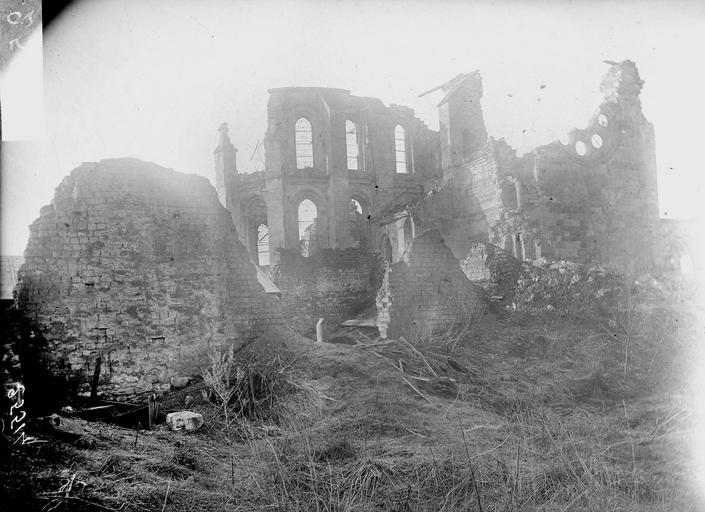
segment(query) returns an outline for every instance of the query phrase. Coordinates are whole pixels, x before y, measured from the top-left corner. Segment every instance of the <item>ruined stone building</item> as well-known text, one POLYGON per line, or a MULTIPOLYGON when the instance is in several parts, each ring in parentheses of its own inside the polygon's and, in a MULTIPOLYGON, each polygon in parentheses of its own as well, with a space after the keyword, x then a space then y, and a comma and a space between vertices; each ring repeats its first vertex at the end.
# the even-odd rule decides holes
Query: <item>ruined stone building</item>
POLYGON ((236 152, 227 135, 227 127, 221 127, 221 140, 215 151, 217 188, 222 202, 232 212, 234 221, 255 262, 262 260, 267 251, 256 242, 268 233, 269 256, 276 258, 276 248, 299 248, 308 253, 318 248, 379 247, 379 231, 370 219, 390 203, 411 201, 423 195, 425 184, 438 175, 438 134, 428 129, 409 108, 397 106, 386 107, 377 99, 352 96, 349 91, 340 89, 291 87, 269 90, 268 127, 264 142, 266 170, 251 174, 238 174, 235 159, 236 152))
POLYGON ((482 81, 478 71, 460 75, 438 87, 445 95, 438 105, 440 131, 430 130, 409 108, 393 105, 386 107, 377 99, 354 96, 342 89, 289 87, 269 90, 268 130, 265 137, 265 171, 240 175, 236 163, 236 151, 223 125, 215 155, 217 189, 222 202, 228 208, 253 261, 265 265, 278 260, 278 249, 295 249, 307 256, 319 249, 360 247, 379 253, 392 262, 400 261, 414 236, 435 228, 457 259, 464 259, 475 242, 490 242, 523 259, 549 258, 584 262, 595 261, 620 270, 639 270, 654 264, 653 242, 658 221, 656 174, 653 127, 642 115, 639 94, 643 84, 633 61, 610 64, 601 84, 603 100, 584 129, 574 129, 565 140, 553 142, 520 156, 502 139, 488 138, 481 107, 482 81))
MULTIPOLYGON (((511 288, 522 261, 545 258, 586 262, 596 260, 614 269, 637 270, 654 265, 658 218, 653 129, 642 114, 639 98, 642 82, 632 61, 611 65, 601 85, 604 98, 585 128, 573 130, 564 142, 553 142, 520 157, 505 141, 488 138, 481 109, 482 81, 478 72, 462 74, 436 88, 445 92, 439 105, 440 131, 430 130, 408 107, 392 106, 339 89, 290 87, 270 90, 264 172, 238 174, 235 149, 223 124, 215 153, 216 189, 204 178, 180 173, 134 159, 114 159, 80 165, 59 185, 54 198, 30 227, 30 237, 21 268, 8 272, 8 280, 18 279, 13 298, 29 329, 16 346, 25 352, 24 363, 40 361, 61 379, 115 397, 167 389, 173 376, 192 373, 195 361, 213 347, 245 346, 280 325, 309 337, 321 317, 331 333, 344 321, 365 321, 385 337, 427 335, 484 313, 488 294, 476 282, 500 273, 511 288), (38 351, 26 352, 27 345, 41 345, 38 351)), ((663 237, 675 249, 676 236, 663 237)), ((506 291, 495 287, 492 297, 506 291)))

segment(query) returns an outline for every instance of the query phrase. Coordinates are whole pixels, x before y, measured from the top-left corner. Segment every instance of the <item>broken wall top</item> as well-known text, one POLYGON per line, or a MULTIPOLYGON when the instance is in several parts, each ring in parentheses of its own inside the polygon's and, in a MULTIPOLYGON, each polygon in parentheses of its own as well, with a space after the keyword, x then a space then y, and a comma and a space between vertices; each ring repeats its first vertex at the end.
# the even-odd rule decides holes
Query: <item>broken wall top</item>
POLYGON ((65 378, 77 379, 83 387, 101 358, 100 390, 114 397, 169 388, 169 379, 181 372, 195 371, 188 363, 188 358, 224 344, 246 345, 272 325, 281 324, 281 312, 265 294, 245 247, 241 244, 229 213, 219 202, 214 187, 203 177, 181 173, 135 159, 115 159, 83 164, 62 181, 50 206, 43 207, 39 218, 30 226, 30 236, 17 288, 17 305, 46 341, 46 355, 53 372, 65 378))

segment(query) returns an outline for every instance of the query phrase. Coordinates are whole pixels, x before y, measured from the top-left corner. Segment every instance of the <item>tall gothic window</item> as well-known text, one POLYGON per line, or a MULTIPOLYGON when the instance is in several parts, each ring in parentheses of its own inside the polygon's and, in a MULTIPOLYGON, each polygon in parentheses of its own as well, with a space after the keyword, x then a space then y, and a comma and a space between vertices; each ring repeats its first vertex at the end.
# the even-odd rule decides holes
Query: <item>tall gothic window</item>
POLYGON ((406 140, 405 130, 400 124, 395 127, 395 144, 396 166, 396 173, 407 173, 408 171, 406 140))
POLYGON ((347 159, 347 168, 350 170, 360 170, 359 159, 359 150, 357 129, 355 123, 349 120, 346 120, 346 137, 347 159))
POLYGON ((314 164, 313 157, 313 146, 312 127, 310 122, 305 118, 299 118, 295 124, 296 165, 298 169, 313 168, 314 164))
POLYGON ((365 231, 366 223, 363 214, 363 210, 362 206, 358 200, 351 198, 349 206, 349 216, 351 237, 352 247, 359 248, 365 244, 365 231))

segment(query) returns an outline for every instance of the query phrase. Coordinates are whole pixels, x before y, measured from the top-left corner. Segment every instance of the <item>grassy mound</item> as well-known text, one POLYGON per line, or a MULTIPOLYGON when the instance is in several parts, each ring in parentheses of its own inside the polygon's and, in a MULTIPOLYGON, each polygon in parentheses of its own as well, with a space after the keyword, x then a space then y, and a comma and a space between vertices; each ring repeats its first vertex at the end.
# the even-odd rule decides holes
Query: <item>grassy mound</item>
POLYGON ((383 340, 359 334, 355 345, 318 344, 295 336, 270 344, 265 339, 236 354, 216 354, 202 366, 202 380, 163 398, 163 408, 188 408, 204 415, 206 426, 191 434, 176 434, 162 427, 142 433, 105 424, 81 422, 85 433, 76 439, 59 438, 47 432, 39 437, 49 442, 27 446, 2 446, 3 503, 56 510, 144 510, 429 511, 608 510, 641 511, 702 510, 703 503, 697 484, 690 440, 699 434, 694 419, 694 395, 688 387, 700 330, 695 297, 684 286, 632 283, 614 294, 614 307, 604 310, 551 299, 552 308, 537 300, 516 305, 516 309, 486 315, 462 328, 422 338, 383 340))

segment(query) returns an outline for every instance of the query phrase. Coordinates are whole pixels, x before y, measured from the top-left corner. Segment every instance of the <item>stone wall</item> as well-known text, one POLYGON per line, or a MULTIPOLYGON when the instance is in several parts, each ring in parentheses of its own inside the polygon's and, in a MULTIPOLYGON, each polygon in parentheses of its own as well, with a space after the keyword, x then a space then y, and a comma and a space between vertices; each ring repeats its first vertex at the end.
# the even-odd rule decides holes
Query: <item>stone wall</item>
POLYGON ((426 335, 430 332, 445 329, 475 318, 482 313, 486 304, 486 296, 483 290, 473 284, 467 279, 449 248, 445 245, 439 231, 434 229, 425 232, 414 238, 403 260, 388 267, 385 273, 382 285, 377 295, 378 323, 380 334, 383 338, 405 336, 412 338, 426 335))
POLYGON ((534 201, 540 208, 542 255, 552 258, 583 262, 597 260, 608 267, 625 271, 639 271, 653 267, 655 237, 658 221, 658 206, 653 126, 643 117, 639 96, 643 83, 633 62, 625 61, 611 66, 600 86, 605 99, 583 129, 572 130, 564 144, 557 142, 536 149, 535 176, 540 194, 534 201))
MULTIPOLYGON (((238 173, 235 161, 235 150, 225 131, 221 130, 221 140, 215 152, 216 181, 227 208, 232 211, 236 226, 251 254, 256 255, 256 228, 262 224, 267 225, 271 262, 276 263, 279 249, 297 249, 301 240, 298 208, 303 200, 314 202, 317 215, 316 227, 318 247, 336 249, 357 248, 360 241, 350 217, 351 198, 359 203, 363 217, 374 216, 394 202, 419 198, 424 192, 424 181, 439 175, 438 155, 439 149, 438 133, 428 128, 410 108, 397 105, 386 106, 378 99, 354 96, 344 89, 313 87, 284 87, 269 90, 270 95, 267 107, 267 131, 263 141, 265 170, 256 176, 238 173), (310 122, 312 159, 302 169, 297 163, 296 122, 303 118, 310 122), (404 127, 407 173, 396 173, 395 129, 398 125, 404 127), (348 157, 354 149, 358 158, 348 157), (254 209, 250 207, 254 202, 262 206, 254 209)), ((380 237, 372 224, 366 226, 366 241, 369 249, 380 237)))
POLYGON ((100 391, 109 396, 132 394, 168 388, 170 378, 178 373, 180 364, 212 347, 234 343, 240 346, 262 334, 266 326, 281 324, 281 310, 264 294, 244 245, 240 243, 229 212, 219 204, 216 191, 205 178, 178 173, 137 159, 115 159, 81 165, 62 181, 51 204, 42 208, 39 219, 30 226, 30 238, 19 275, 17 305, 46 340, 50 369, 58 376, 78 379, 85 391, 100 357, 100 391))
MULTIPOLYGON (((437 203, 434 208, 416 207, 422 221, 439 228, 452 251, 461 260, 468 251, 470 242, 490 242, 501 247, 520 260, 542 258, 583 262, 599 261, 607 267, 624 271, 638 271, 652 267, 655 259, 653 249, 658 220, 658 210, 653 126, 643 117, 639 95, 643 84, 633 61, 612 64, 601 84, 604 99, 584 129, 573 129, 562 142, 557 141, 540 147, 521 157, 503 140, 491 140, 444 174, 450 176, 436 194, 427 198, 426 203, 437 203), (440 200, 448 188, 454 189, 459 201, 440 200)), ((463 126, 451 124, 440 131, 459 131, 463 126)), ((448 102, 452 114, 463 116, 460 106, 454 112, 452 103, 448 102)), ((473 114, 477 123, 481 123, 481 111, 473 114)), ((450 133, 450 140, 459 140, 458 133, 450 133)))
POLYGON ((273 281, 281 291, 281 302, 285 317, 291 328, 303 336, 315 337, 315 325, 319 318, 324 318, 324 326, 327 331, 337 326, 340 322, 351 318, 374 302, 375 295, 380 286, 383 270, 380 258, 376 255, 357 249, 334 250, 324 249, 309 257, 303 257, 297 250, 280 250, 280 262, 272 269, 271 276, 273 281))

